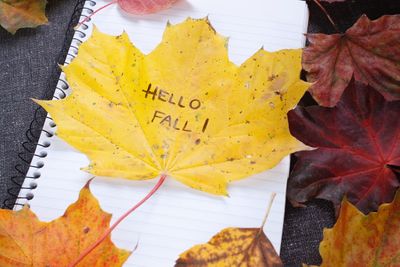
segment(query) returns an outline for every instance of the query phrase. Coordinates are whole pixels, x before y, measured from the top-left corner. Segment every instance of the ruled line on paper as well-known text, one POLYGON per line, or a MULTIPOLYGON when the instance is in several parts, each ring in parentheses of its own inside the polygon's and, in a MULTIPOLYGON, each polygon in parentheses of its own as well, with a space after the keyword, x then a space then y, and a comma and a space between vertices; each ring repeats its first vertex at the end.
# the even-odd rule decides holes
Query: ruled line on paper
MULTIPOLYGON (((234 205, 236 207, 243 209, 252 209, 260 211, 258 212, 263 212, 264 208, 251 206, 255 201, 264 200, 261 197, 248 199, 249 198, 244 197, 243 200, 248 200, 245 205, 239 204, 242 201, 230 201, 230 205, 234 205)), ((79 182, 75 188, 70 188, 66 189, 66 187, 60 187, 58 182, 56 187, 55 185, 50 187, 46 186, 42 186, 43 190, 46 189, 62 190, 67 192, 74 193, 82 187, 79 182)), ((169 187, 164 187, 161 192, 157 192, 157 195, 164 200, 174 203, 174 197, 164 191, 169 191, 169 187)), ((284 207, 285 203, 284 198, 284 193, 280 193, 274 203, 280 207, 284 207)), ((179 201, 186 203, 190 203, 194 201, 198 201, 198 198, 192 198, 184 196, 179 196, 179 201)), ((121 201, 132 202, 132 198, 130 198, 121 193, 118 199, 121 201)), ((214 204, 215 201, 203 198, 201 198, 202 203, 209 204, 214 204)), ((136 187, 135 191, 139 194, 144 196, 148 191, 142 189, 138 190, 136 187)), ((104 194, 103 192, 102 197, 110 199, 115 196, 112 194, 104 194)), ((62 200, 63 198, 62 196, 55 194, 56 195, 52 198, 62 200)), ((47 195, 47 197, 52 197, 52 195, 47 195)), ((188 191, 192 189, 187 188, 188 191)), ((235 200, 239 199, 235 197, 235 200)))
MULTIPOLYGON (((230 30, 237 33, 254 34, 254 32, 240 31, 237 30, 238 27, 248 28, 249 27, 253 27, 260 30, 269 31, 276 33, 288 33, 293 34, 289 37, 286 35, 279 36, 279 35, 274 36, 274 35, 268 37, 275 38, 282 38, 297 41, 299 40, 295 36, 304 30, 298 31, 292 29, 299 25, 294 24, 288 24, 287 29, 283 28, 279 24, 279 31, 277 27, 264 27, 259 24, 256 25, 252 24, 248 24, 233 22, 226 22, 222 20, 214 19, 211 21, 215 23, 217 22, 222 24, 226 27, 220 29, 223 30, 230 30)), ((106 23, 112 21, 116 17, 112 15, 105 15, 97 20, 106 23)), ((178 16, 171 14, 166 14, 167 16, 176 18, 182 20, 186 19, 189 16, 178 16)), ((141 29, 153 30, 158 28, 151 25, 146 25, 141 29)), ((126 25, 126 21, 117 21, 112 24, 123 26, 126 25)), ((154 18, 152 19, 146 19, 146 22, 154 21, 155 23, 159 19, 154 18)), ((151 32, 148 36, 154 36, 158 38, 161 37, 151 32)), ((268 21, 264 21, 264 23, 268 23, 268 21)), ((162 18, 161 14, 159 18, 162 18)))
MULTIPOLYGON (((259 220, 259 217, 252 217, 239 214, 234 214, 219 212, 217 213, 219 217, 219 221, 214 220, 217 218, 211 219, 205 219, 204 214, 210 215, 211 218, 216 217, 216 212, 203 212, 200 210, 196 210, 200 215, 195 217, 194 215, 189 217, 187 213, 183 212, 187 209, 182 208, 181 210, 186 216, 181 215, 175 210, 173 214, 172 211, 173 207, 166 205, 162 206, 170 212, 159 212, 156 214, 165 218, 176 219, 177 222, 180 218, 181 219, 197 221, 204 223, 217 225, 222 223, 227 219, 234 219, 237 217, 241 217, 242 220, 255 221, 259 220)), ((281 214, 281 212, 277 212, 276 210, 271 212, 271 219, 269 219, 269 224, 277 224, 281 223, 280 220, 273 219, 275 215, 277 216, 281 214)), ((103 209, 110 211, 116 210, 121 213, 123 211, 119 210, 119 205, 104 204, 103 209)), ((138 210, 135 214, 150 215, 154 213, 151 211, 152 205, 150 202, 147 206, 149 210, 138 210)), ((60 200, 61 199, 49 197, 43 197, 43 200, 48 201, 60 200)), ((38 206, 45 207, 45 203, 37 203, 38 206)), ((59 211, 63 211, 65 209, 58 209, 59 211)), ((104 198, 104 196, 99 196, 99 198, 104 198)))

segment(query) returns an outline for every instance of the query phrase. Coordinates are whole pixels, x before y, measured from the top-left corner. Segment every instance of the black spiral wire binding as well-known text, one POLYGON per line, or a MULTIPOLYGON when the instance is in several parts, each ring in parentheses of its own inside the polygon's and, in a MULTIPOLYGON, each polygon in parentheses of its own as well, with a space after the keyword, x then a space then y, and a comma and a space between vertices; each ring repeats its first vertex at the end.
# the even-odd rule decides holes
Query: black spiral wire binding
MULTIPOLYGON (((32 158, 42 159, 47 156, 47 152, 43 149, 39 154, 35 153, 37 147, 47 148, 52 144, 47 141, 40 143, 38 141, 42 132, 49 138, 53 136, 55 132, 43 129, 45 120, 48 119, 50 129, 55 127, 56 125, 43 108, 39 107, 35 109, 33 119, 30 124, 28 130, 25 132, 26 140, 22 145, 24 152, 19 153, 18 156, 21 162, 15 166, 16 175, 11 177, 12 185, 7 191, 9 196, 2 204, 2 208, 7 208, 11 209, 15 206, 24 206, 16 201, 21 199, 30 200, 35 196, 30 192, 21 196, 19 191, 24 189, 31 190, 37 187, 36 181, 41 175, 40 170, 45 165, 41 160, 37 161, 32 165, 32 158), (27 176, 27 174, 30 168, 38 170, 27 176), (23 182, 26 178, 31 180, 27 187, 27 182, 23 182)), ((79 30, 74 31, 74 27, 81 20, 93 13, 93 9, 89 8, 96 5, 95 0, 78 0, 73 13, 66 32, 63 46, 56 61, 59 62, 66 62, 63 64, 68 64, 77 54, 79 45, 83 42, 80 38, 86 38, 85 30, 89 28, 88 24, 82 24, 79 30)), ((62 99, 66 97, 69 86, 67 82, 60 76, 61 72, 57 65, 53 69, 52 80, 49 82, 49 86, 44 99, 62 99)))

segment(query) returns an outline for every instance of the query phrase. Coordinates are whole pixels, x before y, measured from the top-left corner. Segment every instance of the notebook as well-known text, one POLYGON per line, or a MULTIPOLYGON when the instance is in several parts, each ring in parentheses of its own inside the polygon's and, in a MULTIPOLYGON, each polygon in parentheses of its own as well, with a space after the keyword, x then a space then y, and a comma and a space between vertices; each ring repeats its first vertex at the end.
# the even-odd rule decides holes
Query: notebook
MULTIPOLYGON (((156 194, 115 229, 112 234, 112 239, 118 247, 131 250, 138 244, 137 248, 124 266, 136 267, 155 266, 173 266, 179 254, 196 244, 204 243, 225 227, 260 227, 271 195, 274 191, 277 195, 272 205, 264 230, 278 253, 280 251, 286 196, 286 185, 289 169, 289 156, 274 168, 228 185, 229 197, 214 196, 191 189, 169 178, 156 194)), ((90 36, 94 24, 103 32, 116 35, 125 30, 133 43, 145 53, 149 53, 160 41, 167 22, 174 24, 184 21, 187 17, 202 18, 207 16, 218 33, 229 37, 229 57, 235 64, 240 64, 262 47, 270 52, 285 48, 299 48, 304 46, 308 16, 306 2, 298 0, 251 0, 243 1, 221 0, 181 0, 171 8, 152 15, 136 16, 125 14, 116 4, 102 11, 76 30, 65 64, 69 64, 77 54, 79 45, 90 36)), ((37 148, 15 206, 17 210, 27 201, 41 220, 49 221, 62 215, 67 206, 76 200, 80 189, 92 175, 80 170, 89 164, 88 158, 52 134, 58 129, 49 116, 44 124, 37 148)), ((157 179, 145 181, 131 181, 124 179, 112 179, 97 176, 91 185, 92 193, 98 198, 103 209, 113 215, 112 222, 146 195, 156 183, 157 179)), ((87 0, 82 10, 81 20, 98 8, 108 3, 108 0, 87 0)), ((55 99, 62 98, 72 92, 62 73, 54 95, 55 99)))

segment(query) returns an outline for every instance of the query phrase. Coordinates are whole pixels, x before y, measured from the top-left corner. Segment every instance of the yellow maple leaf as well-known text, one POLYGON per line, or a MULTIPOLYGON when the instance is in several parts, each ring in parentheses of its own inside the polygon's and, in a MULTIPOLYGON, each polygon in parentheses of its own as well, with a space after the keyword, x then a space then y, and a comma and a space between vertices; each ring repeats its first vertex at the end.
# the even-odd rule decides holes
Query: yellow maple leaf
POLYGON ((301 67, 301 50, 286 50, 270 53, 261 49, 239 67, 229 61, 227 50, 227 39, 216 33, 207 19, 189 19, 184 22, 173 26, 168 23, 161 43, 148 55, 143 54, 130 42, 126 33, 116 37, 104 34, 95 29, 91 38, 81 46, 77 58, 69 65, 63 69, 74 92, 67 98, 57 101, 36 101, 49 112, 57 124, 58 135, 90 158, 91 162, 87 170, 95 175, 121 177, 138 180, 154 178, 161 174, 168 175, 193 188, 215 194, 226 194, 227 183, 265 170, 274 166, 285 156, 295 151, 304 149, 304 145, 289 134, 286 112, 296 105, 309 85, 299 79, 301 67))

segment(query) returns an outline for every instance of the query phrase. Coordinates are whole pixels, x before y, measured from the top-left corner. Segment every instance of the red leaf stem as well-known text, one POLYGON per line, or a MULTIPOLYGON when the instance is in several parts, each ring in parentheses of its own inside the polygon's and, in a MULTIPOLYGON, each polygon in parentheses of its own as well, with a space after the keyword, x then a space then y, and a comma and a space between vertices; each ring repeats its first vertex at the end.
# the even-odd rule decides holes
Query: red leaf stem
POLYGON ((83 21, 79 22, 79 24, 74 28, 76 29, 81 28, 79 27, 83 25, 82 24, 88 21, 96 14, 100 11, 114 4, 118 3, 118 0, 115 0, 101 7, 96 10, 91 14, 84 19, 83 21))
POLYGON ((107 231, 103 233, 103 235, 94 243, 80 254, 78 258, 69 265, 69 267, 73 267, 80 263, 85 257, 99 245, 100 245, 102 241, 107 238, 107 237, 124 219, 145 202, 159 189, 164 182, 167 176, 167 175, 163 174, 157 183, 149 193, 140 201, 130 209, 121 216, 107 231))

